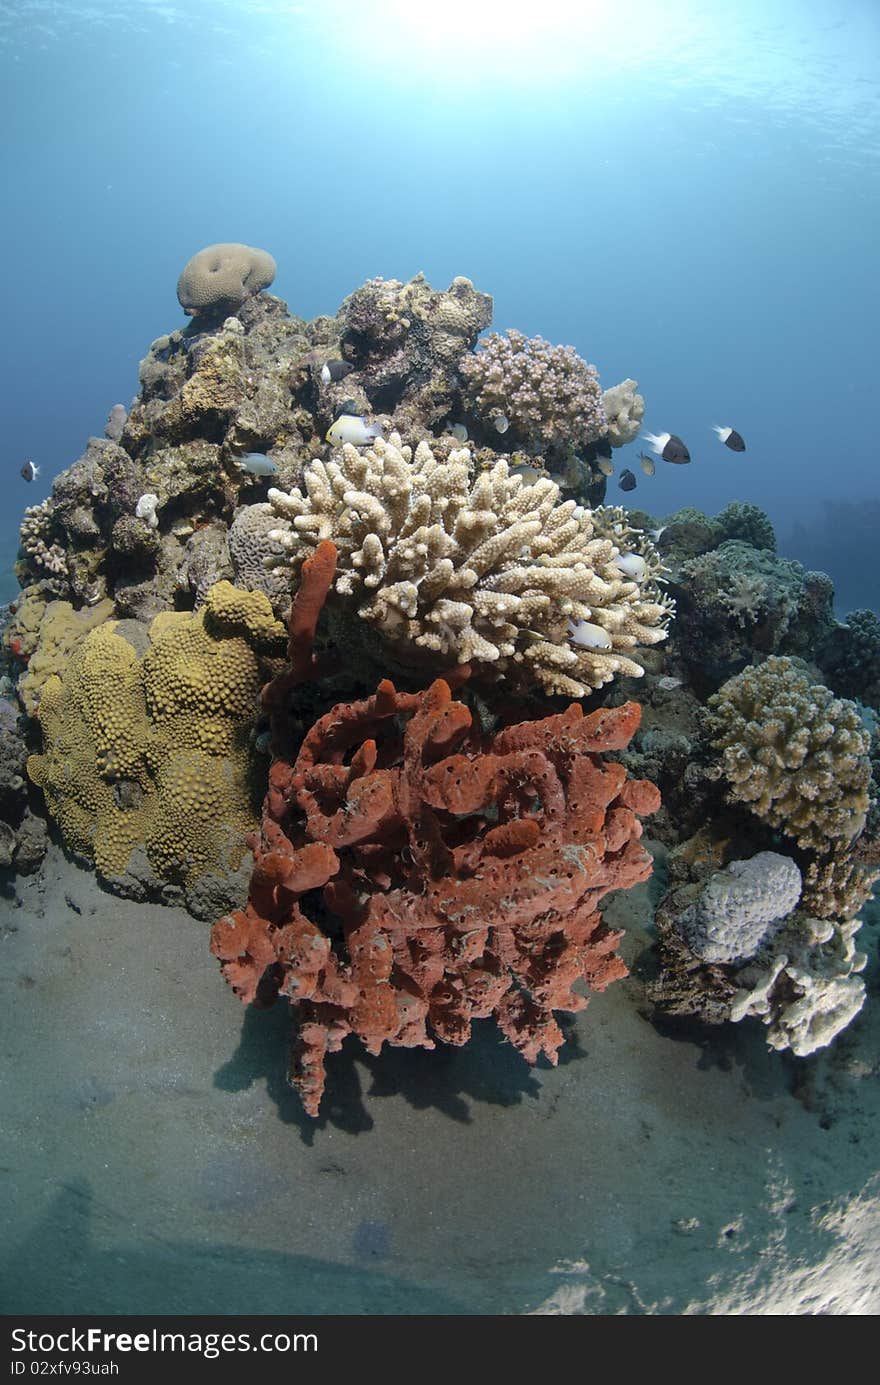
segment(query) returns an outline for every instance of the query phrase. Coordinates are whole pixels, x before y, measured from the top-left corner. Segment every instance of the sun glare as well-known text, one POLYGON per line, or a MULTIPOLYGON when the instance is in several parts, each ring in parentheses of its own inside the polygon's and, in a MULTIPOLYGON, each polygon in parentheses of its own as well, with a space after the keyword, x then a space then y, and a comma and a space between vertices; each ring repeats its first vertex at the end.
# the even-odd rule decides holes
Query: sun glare
POLYGON ((607 29, 612 16, 614 0, 488 0, 379 0, 369 7, 385 41, 391 43, 414 65, 437 70, 450 62, 490 77, 567 69, 573 58, 586 56, 595 47, 607 48, 607 29))

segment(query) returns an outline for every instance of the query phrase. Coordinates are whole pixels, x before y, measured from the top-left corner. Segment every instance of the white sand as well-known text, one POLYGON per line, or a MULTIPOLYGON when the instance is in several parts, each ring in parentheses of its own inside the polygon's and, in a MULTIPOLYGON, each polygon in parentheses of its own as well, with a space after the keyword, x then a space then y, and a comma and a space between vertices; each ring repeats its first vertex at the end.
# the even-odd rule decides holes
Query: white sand
MULTIPOLYGON (((2 1148, 5 1235, 0 1246, 0 1292, 5 1313, 254 1312, 683 1314, 863 1314, 880 1312, 880 1016, 876 999, 829 1053, 804 1061, 770 1053, 755 1022, 714 1032, 709 1039, 663 1036, 639 1014, 643 988, 636 976, 613 987, 577 1018, 559 1068, 531 1069, 485 1024, 467 1049, 363 1055, 354 1044, 335 1057, 321 1121, 311 1122, 284 1083, 285 1008, 246 1013, 224 985, 207 947, 207 929, 180 911, 115 900, 53 849, 40 876, 18 882, 0 902, 3 967, 2 1148)), ((630 963, 645 950, 649 898, 645 887, 615 900, 612 917, 630 929, 623 952, 630 963)), ((862 933, 873 960, 876 993, 877 928, 862 933)))

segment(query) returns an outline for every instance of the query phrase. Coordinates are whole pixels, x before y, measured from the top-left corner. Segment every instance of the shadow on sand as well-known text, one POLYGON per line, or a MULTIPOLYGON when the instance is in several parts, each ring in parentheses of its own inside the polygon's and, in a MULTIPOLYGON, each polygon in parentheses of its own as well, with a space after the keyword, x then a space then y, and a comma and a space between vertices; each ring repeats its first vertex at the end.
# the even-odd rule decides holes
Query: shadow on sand
POLYGON ((5 1314, 232 1314, 236 1315, 303 1314, 463 1315, 473 1311, 441 1290, 407 1281, 376 1269, 344 1266, 304 1255, 226 1245, 171 1240, 157 1235, 151 1242, 125 1243, 126 1225, 108 1225, 112 1249, 97 1245, 96 1227, 108 1219, 95 1205, 89 1184, 79 1179, 61 1186, 48 1212, 23 1243, 6 1247, 0 1263, 0 1296, 5 1314))

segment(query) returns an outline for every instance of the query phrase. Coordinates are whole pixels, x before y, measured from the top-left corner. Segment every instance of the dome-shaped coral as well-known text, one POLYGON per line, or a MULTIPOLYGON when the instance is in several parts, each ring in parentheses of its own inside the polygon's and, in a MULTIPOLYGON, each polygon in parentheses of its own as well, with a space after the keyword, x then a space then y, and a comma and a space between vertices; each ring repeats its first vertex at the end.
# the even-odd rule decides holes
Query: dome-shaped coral
POLYGON ((854 703, 836 698, 828 688, 811 682, 800 662, 786 657, 772 657, 759 667, 750 667, 727 681, 709 701, 711 740, 720 757, 718 769, 728 782, 731 798, 740 802, 765 823, 794 839, 801 846, 822 854, 833 845, 848 843, 863 829, 869 804, 868 786, 870 779, 869 738, 854 703))

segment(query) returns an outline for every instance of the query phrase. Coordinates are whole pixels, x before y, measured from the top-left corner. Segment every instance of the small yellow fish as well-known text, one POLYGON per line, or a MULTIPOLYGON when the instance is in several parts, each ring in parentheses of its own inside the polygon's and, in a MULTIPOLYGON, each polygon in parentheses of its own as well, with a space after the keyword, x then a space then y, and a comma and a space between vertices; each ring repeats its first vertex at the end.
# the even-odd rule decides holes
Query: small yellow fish
POLYGON ((344 414, 339 416, 327 432, 325 440, 336 446, 340 446, 346 442, 358 447, 370 445, 377 437, 381 437, 382 430, 379 424, 367 424, 362 416, 344 414))
POLYGON ((607 477, 613 476, 614 472, 614 467, 611 459, 603 456, 596 457, 596 465, 602 474, 607 477))

